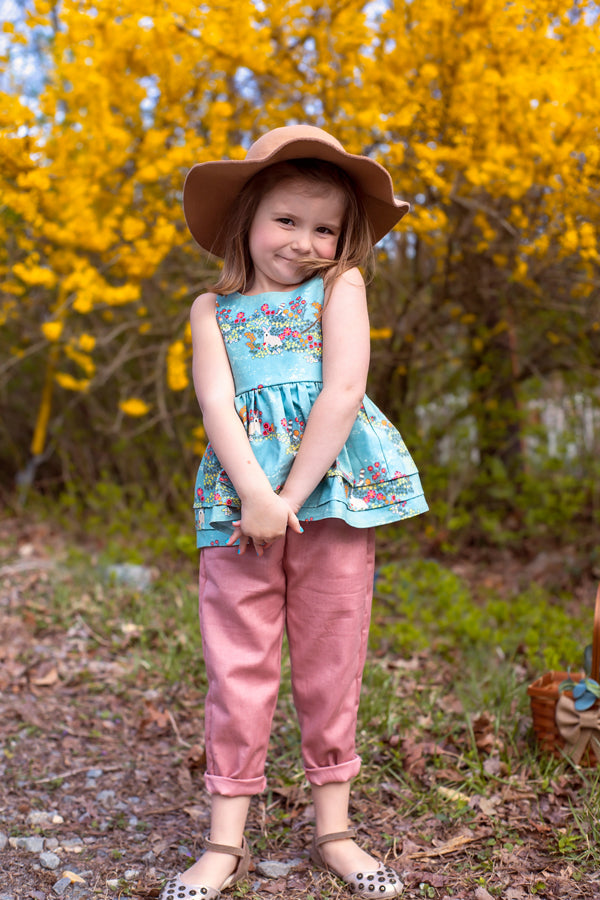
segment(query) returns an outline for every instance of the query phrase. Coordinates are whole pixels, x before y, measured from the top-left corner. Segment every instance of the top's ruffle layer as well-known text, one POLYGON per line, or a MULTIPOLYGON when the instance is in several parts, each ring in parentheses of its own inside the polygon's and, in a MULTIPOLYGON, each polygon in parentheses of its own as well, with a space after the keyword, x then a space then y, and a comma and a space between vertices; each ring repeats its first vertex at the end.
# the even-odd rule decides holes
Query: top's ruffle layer
MULTIPOLYGON (((310 410, 322 388, 322 333, 320 316, 323 302, 323 279, 314 278, 295 290, 255 296, 232 295, 218 299, 216 316, 227 350, 236 388, 235 407, 246 429, 253 452, 275 491, 282 488, 295 458, 310 410), (257 385, 257 371, 262 382, 257 385)), ((340 518, 359 528, 383 524, 426 512, 427 508, 417 469, 398 431, 366 395, 352 430, 336 460, 301 508, 297 517, 303 521, 340 518)), ((240 511, 240 499, 210 444, 199 466, 194 504, 198 547, 226 544, 240 511)))

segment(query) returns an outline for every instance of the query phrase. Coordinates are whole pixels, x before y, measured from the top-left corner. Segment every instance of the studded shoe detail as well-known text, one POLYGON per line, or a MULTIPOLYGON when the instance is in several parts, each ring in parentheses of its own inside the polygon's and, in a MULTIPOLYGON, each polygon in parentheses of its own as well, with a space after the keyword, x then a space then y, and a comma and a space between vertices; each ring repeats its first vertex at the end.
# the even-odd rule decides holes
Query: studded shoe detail
POLYGON ((197 886, 187 885, 181 882, 180 875, 178 874, 167 882, 163 888, 159 900, 188 900, 188 898, 193 898, 193 900, 218 900, 221 896, 221 892, 213 888, 205 886, 197 886))
POLYGON ((392 898, 401 896, 404 885, 395 871, 390 867, 382 864, 375 870, 341 875, 330 868, 325 861, 319 849, 322 844, 337 840, 352 839, 357 835, 353 829, 347 831, 329 834, 314 838, 310 853, 313 863, 320 869, 336 875, 342 879, 348 886, 352 895, 364 898, 392 898))
POLYGON ((210 851, 228 854, 238 857, 238 861, 235 870, 224 882, 220 890, 205 885, 188 885, 183 883, 179 874, 168 880, 160 893, 159 900, 219 900, 221 892, 247 876, 250 862, 250 852, 245 838, 241 848, 224 845, 205 840, 205 848, 210 851))

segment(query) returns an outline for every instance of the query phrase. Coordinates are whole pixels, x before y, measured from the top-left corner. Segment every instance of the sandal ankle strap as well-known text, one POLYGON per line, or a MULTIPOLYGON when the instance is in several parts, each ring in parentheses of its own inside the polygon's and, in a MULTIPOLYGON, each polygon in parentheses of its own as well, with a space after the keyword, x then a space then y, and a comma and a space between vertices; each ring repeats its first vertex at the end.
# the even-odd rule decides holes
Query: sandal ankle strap
POLYGON ((244 843, 241 848, 222 844, 210 841, 209 839, 205 839, 204 844, 205 848, 213 852, 221 853, 235 856, 241 858, 245 856, 245 848, 244 843))
POLYGON ((329 842, 347 839, 352 839, 356 837, 356 833, 355 829, 349 829, 345 831, 327 834, 315 838, 314 842, 316 847, 320 847, 321 845, 329 842))

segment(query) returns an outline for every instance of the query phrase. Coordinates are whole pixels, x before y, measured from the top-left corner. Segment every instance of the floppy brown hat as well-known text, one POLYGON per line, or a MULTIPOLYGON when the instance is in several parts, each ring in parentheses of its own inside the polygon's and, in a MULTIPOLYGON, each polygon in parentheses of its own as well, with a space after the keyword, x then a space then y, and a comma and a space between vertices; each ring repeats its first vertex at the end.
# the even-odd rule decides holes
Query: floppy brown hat
POLYGON ((410 204, 394 197, 392 180, 386 169, 370 157, 347 153, 338 140, 320 128, 309 125, 293 125, 274 129, 259 137, 250 147, 244 160, 210 161, 194 165, 187 174, 183 191, 183 204, 186 221, 191 234, 201 247, 219 257, 225 254, 226 241, 223 227, 239 193, 250 178, 262 169, 279 162, 295 159, 319 159, 335 164, 348 174, 361 191, 366 213, 372 227, 375 244, 410 210, 410 204))

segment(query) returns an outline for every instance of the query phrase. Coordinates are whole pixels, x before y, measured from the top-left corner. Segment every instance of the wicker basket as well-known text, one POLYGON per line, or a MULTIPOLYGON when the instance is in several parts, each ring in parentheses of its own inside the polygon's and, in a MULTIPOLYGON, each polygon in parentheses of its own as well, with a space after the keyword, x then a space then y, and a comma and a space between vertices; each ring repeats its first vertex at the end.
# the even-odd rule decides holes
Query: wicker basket
MULTIPOLYGON (((558 758, 564 758, 566 744, 558 729, 556 722, 556 705, 560 696, 559 687, 560 683, 569 677, 576 682, 581 680, 585 675, 556 671, 545 673, 528 687, 528 694, 530 698, 534 732, 538 743, 542 751, 550 753, 558 758)), ((591 677, 600 681, 600 585, 596 596, 592 650, 592 662, 591 677)), ((594 750, 588 745, 580 764, 584 766, 595 766, 598 762, 594 750)), ((600 704, 596 701, 595 708, 600 704)))

